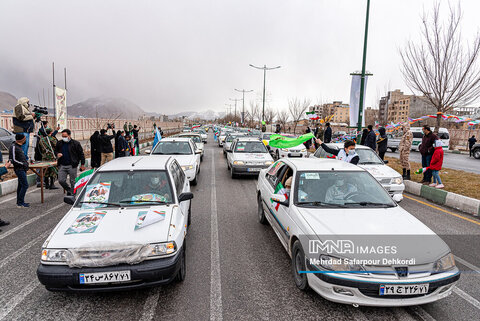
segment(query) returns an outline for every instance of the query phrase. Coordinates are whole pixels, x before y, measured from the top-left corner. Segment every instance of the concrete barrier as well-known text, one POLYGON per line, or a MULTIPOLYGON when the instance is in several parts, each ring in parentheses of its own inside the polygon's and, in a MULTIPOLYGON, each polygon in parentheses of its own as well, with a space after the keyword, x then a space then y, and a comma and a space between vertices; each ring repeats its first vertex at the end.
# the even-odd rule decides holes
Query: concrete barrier
POLYGON ((480 216, 480 200, 468 197, 458 194, 439 189, 411 181, 404 181, 405 185, 405 191, 412 194, 429 200, 438 204, 447 206, 453 208, 457 209, 465 213, 478 217, 480 216))

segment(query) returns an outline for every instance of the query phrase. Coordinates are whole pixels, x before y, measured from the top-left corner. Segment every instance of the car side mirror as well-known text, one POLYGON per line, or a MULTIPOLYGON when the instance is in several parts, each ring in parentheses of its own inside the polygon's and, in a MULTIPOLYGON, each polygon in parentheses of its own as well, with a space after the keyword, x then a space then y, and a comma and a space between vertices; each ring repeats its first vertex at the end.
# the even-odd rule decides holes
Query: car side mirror
POLYGON ((385 163, 383 164, 388 164, 390 162, 387 160, 382 161, 385 163))
POLYGON ((149 149, 147 149, 143 152, 146 154, 150 154, 151 152, 151 150, 149 149))
POLYGON ((194 196, 192 192, 183 192, 185 193, 181 193, 178 198, 178 201, 181 202, 193 199, 194 196))
POLYGON ((75 201, 75 197, 74 196, 70 196, 70 195, 68 196, 64 196, 64 203, 71 205, 74 205, 75 201))
POLYGON ((286 196, 281 194, 273 194, 272 193, 271 198, 274 202, 276 202, 280 204, 288 207, 289 206, 289 202, 287 200, 286 196))
POLYGON ((393 200, 398 203, 402 201, 403 199, 403 195, 399 194, 394 194, 392 197, 393 200))

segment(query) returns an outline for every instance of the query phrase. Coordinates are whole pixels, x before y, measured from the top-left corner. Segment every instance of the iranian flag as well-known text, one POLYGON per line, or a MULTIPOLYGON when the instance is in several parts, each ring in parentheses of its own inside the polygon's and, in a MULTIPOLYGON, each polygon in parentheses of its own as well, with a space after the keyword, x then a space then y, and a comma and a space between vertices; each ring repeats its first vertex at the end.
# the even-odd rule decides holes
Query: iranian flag
MULTIPOLYGON (((287 191, 281 182, 276 186, 274 194, 278 194, 285 195, 288 201, 288 196, 287 191)), ((276 211, 278 211, 280 204, 276 202, 271 199, 271 201, 274 206, 276 211)))
POLYGON ((139 155, 139 151, 136 145, 136 141, 138 140, 134 139, 133 142, 131 154, 133 156, 137 156, 139 155))
POLYGON ((78 189, 86 185, 92 176, 94 172, 94 169, 92 169, 82 173, 75 179, 74 194, 76 193, 77 189, 78 189))

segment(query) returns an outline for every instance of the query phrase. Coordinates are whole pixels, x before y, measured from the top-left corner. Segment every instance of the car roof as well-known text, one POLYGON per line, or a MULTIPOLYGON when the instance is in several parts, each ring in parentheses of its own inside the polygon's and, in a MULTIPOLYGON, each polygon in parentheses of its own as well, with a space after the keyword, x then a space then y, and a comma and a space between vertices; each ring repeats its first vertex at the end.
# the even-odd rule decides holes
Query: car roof
POLYGON ((307 171, 311 170, 330 171, 360 171, 366 171, 360 167, 347 162, 342 161, 334 159, 302 158, 285 158, 280 161, 282 161, 297 169, 297 171, 307 171))
POLYGON ((172 156, 168 155, 155 155, 153 156, 143 156, 121 157, 108 162, 104 165, 100 167, 99 171, 111 171, 134 170, 164 170, 167 164, 172 156))
POLYGON ((240 136, 242 137, 235 138, 239 141, 249 141, 260 142, 259 138, 244 136, 240 136))
POLYGON ((171 137, 177 137, 196 136, 200 137, 201 135, 199 133, 191 132, 183 132, 185 133, 180 133, 173 136, 171 137))
POLYGON ((176 142, 174 141, 183 142, 189 142, 190 140, 190 138, 188 137, 166 137, 168 138, 163 138, 158 142, 166 141, 173 142, 171 141, 176 142))
MULTIPOLYGON (((327 146, 331 148, 336 148, 340 149, 344 147, 344 143, 343 142, 341 143, 326 143, 327 146)), ((356 144, 355 147, 355 149, 367 149, 371 150, 371 148, 370 147, 358 144, 356 144)))

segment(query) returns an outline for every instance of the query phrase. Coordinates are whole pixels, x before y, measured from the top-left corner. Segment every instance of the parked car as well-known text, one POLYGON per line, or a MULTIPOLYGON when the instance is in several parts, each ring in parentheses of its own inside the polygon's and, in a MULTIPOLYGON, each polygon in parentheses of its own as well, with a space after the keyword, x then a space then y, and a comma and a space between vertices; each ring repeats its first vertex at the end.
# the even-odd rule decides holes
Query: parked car
POLYGON ((201 136, 202 140, 206 145, 207 141, 208 136, 206 131, 204 130, 206 129, 200 128, 196 128, 192 130, 194 131, 192 132, 199 133, 201 136))
POLYGON ((364 169, 349 163, 328 159, 321 161, 309 158, 281 159, 260 172, 257 185, 258 221, 270 225, 290 257, 294 282, 300 290, 312 289, 326 299, 339 303, 368 306, 404 306, 424 304, 436 301, 450 295, 461 274, 455 263, 454 256, 446 243, 418 219, 397 205, 398 194, 392 199, 375 178, 364 169), (292 189, 285 188, 290 180, 292 189))
POLYGON ((9 147, 15 142, 15 134, 4 128, 0 128, 0 152, 4 151, 2 152, 8 151, 9 147))
POLYGON ((192 185, 196 185, 198 181, 198 176, 200 172, 200 166, 201 158, 200 160, 201 151, 196 148, 194 142, 189 138, 185 138, 181 137, 177 138, 172 138, 168 137, 160 140, 151 152, 148 150, 144 151, 152 156, 161 155, 169 155, 176 159, 185 173, 192 185))
POLYGON ((478 144, 474 144, 474 146, 472 148, 472 152, 475 159, 480 159, 480 143, 476 143, 478 144))
MULTIPOLYGON (((411 130, 413 134, 413 137, 411 149, 417 151, 419 151, 420 146, 424 135, 422 131, 423 127, 411 127, 411 130)), ((441 141, 442 141, 444 150, 448 150, 449 148, 450 138, 448 129, 444 128, 440 128, 439 131, 438 136, 441 141)), ((435 127, 431 127, 432 133, 435 129, 435 127)))
POLYGON ((120 291, 170 283, 175 280, 184 281, 186 274, 186 238, 191 212, 190 200, 193 198, 188 181, 178 162, 174 158, 167 156, 136 156, 119 158, 108 162, 96 171, 76 199, 72 196, 65 197, 65 202, 73 206, 55 227, 42 246, 40 263, 37 270, 38 279, 48 290, 89 292, 102 291, 120 291))
MULTIPOLYGON (((369 172, 376 179, 377 179, 391 196, 395 195, 399 195, 401 201, 405 187, 402 177, 397 171, 386 165, 387 161, 382 161, 375 152, 369 147, 357 144, 355 150, 359 156, 359 161, 358 166, 363 168, 369 172)), ((330 158, 335 159, 334 155, 328 153, 321 148, 319 148, 313 155, 314 158, 330 158)), ((343 148, 343 143, 328 143, 327 146, 334 149, 338 149, 343 148)))
POLYGON ((397 137, 391 134, 387 134, 388 139, 387 144, 387 148, 391 150, 391 152, 395 152, 398 148, 399 144, 401 140, 401 137, 397 137))
POLYGON ((260 170, 268 167, 273 163, 273 159, 266 147, 258 138, 253 138, 241 137, 235 139, 232 144, 230 149, 227 150, 227 167, 231 174, 231 177, 234 178, 238 175, 258 175, 260 170))

